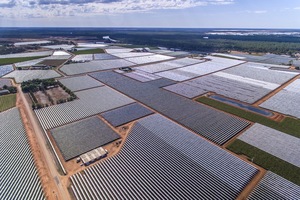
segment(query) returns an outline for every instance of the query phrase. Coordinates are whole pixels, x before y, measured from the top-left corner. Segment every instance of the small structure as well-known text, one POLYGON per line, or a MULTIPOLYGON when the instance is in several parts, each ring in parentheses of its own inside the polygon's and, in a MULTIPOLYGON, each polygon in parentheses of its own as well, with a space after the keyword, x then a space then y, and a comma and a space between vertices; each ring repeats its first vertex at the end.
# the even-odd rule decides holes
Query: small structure
POLYGON ((0 96, 3 95, 10 94, 10 91, 8 90, 0 90, 0 96))
POLYGON ((132 72, 133 71, 132 68, 128 67, 122 67, 118 69, 125 72, 132 72))
POLYGON ((103 41, 104 39, 106 43, 117 43, 118 41, 110 38, 110 36, 103 36, 103 41))
POLYGON ((108 152, 104 148, 100 147, 96 149, 95 149, 84 154, 80 156, 80 158, 85 166, 87 166, 92 163, 96 161, 96 160, 100 160, 101 158, 106 157, 106 156, 108 152))
POLYGON ((50 66, 43 64, 36 64, 30 67, 32 68, 29 69, 35 70, 48 69, 52 68, 50 66))

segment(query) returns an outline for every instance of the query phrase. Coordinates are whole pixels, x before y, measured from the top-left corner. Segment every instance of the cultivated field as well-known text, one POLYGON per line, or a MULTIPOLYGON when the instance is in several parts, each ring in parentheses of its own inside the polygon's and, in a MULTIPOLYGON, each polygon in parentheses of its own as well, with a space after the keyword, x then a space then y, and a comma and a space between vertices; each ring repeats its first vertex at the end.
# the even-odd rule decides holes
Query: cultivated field
POLYGON ((4 58, 0 59, 0 65, 4 65, 16 63, 19 63, 18 66, 20 66, 20 63, 29 63, 28 61, 30 61, 35 62, 32 60, 40 60, 40 58, 45 58, 45 56, 36 56, 34 57, 24 57, 8 58, 4 58))
POLYGON ((291 135, 300 138, 300 131, 299 133, 300 125, 300 120, 298 119, 291 118, 287 117, 282 120, 281 122, 277 122, 264 116, 235 107, 206 97, 201 97, 196 100, 199 102, 215 108, 234 115, 250 121, 259 123, 272 128, 291 135))
POLYGON ((12 84, 10 80, 11 79, 1 79, 0 77, 0 89, 3 88, 4 85, 8 86, 12 86, 12 84))
POLYGON ((296 166, 300 168, 300 149, 298 148, 300 145, 300 138, 294 137, 284 133, 257 123, 248 129, 248 130, 238 137, 238 139, 264 151, 277 157, 296 166))
POLYGON ((10 94, 6 95, 0 96, 0 112, 4 111, 10 108, 15 107, 16 103, 16 94, 10 94))
POLYGON ((89 118, 60 127, 51 130, 51 133, 57 144, 65 160, 67 161, 75 157, 83 154, 94 149, 102 146, 115 140, 121 137, 116 133, 107 125, 103 122, 96 116, 95 117, 89 118))
POLYGON ((22 82, 34 79, 47 79, 60 77, 61 75, 56 72, 57 71, 51 70, 16 70, 4 76, 6 78, 14 78, 17 83, 22 83, 22 82))
POLYGON ((181 127, 160 115, 156 114, 140 120, 136 123, 129 135, 120 153, 98 164, 72 176, 71 177, 72 186, 71 187, 76 199, 99 199, 103 198, 114 199, 195 199, 203 198, 224 199, 235 199, 256 174, 259 171, 254 167, 218 147, 195 135, 188 130, 181 127))
POLYGON ((86 73, 90 72, 103 70, 114 69, 122 67, 126 67, 133 66, 134 64, 125 60, 121 59, 115 59, 113 60, 95 60, 90 62, 84 63, 78 63, 65 65, 61 68, 59 69, 63 72, 68 75, 73 75, 86 73))
POLYGON ((20 114, 18 108, 13 108, 13 109, 0 113, 0 139, 1 143, 0 154, 1 154, 0 159, 1 169, 0 167, 1 181, 1 188, 0 199, 45 199, 43 191, 37 171, 33 158, 24 127, 22 123, 20 114))
POLYGON ((92 88, 97 87, 99 87, 105 85, 89 76, 78 76, 76 77, 65 78, 59 79, 59 82, 63 84, 63 85, 69 89, 74 92, 75 91, 83 90, 92 88))
POLYGON ((295 108, 299 108, 300 94, 300 89, 299 91, 300 85, 300 79, 298 79, 292 83, 279 92, 269 99, 260 105, 260 107, 261 107, 279 112, 285 114, 300 118, 300 110, 295 108))
POLYGON ((128 73, 124 73, 125 76, 129 77, 142 82, 147 82, 153 80, 159 79, 162 77, 152 74, 142 71, 138 70, 134 70, 133 72, 128 73))
POLYGON ((250 162, 251 161, 253 160, 253 163, 257 164, 265 169, 269 170, 286 179, 298 185, 300 185, 300 168, 281 159, 255 147, 244 142, 240 140, 236 140, 226 148, 230 150, 230 151, 235 152, 235 153, 244 157, 246 156, 250 162))
POLYGON ((285 179, 269 171, 267 173, 254 190, 250 195, 248 199, 250 200, 263 199, 298 199, 298 198, 300 194, 300 187, 285 179))
POLYGON ((4 76, 4 75, 9 73, 13 71, 14 69, 12 65, 3 65, 1 66, 0 67, 0 77, 4 76))
POLYGON ((166 116, 206 138, 218 144, 223 144, 249 125, 248 122, 234 117, 199 104, 190 100, 167 91, 160 88, 173 83, 166 79, 160 79, 143 83, 113 72, 99 72, 91 74, 92 77, 139 101, 166 116), (159 81, 163 80, 163 82, 159 81))
POLYGON ((52 55, 53 51, 42 51, 38 52, 34 52, 22 53, 8 54, 4 55, 0 55, 0 59, 18 58, 25 58, 23 59, 34 57, 44 57, 52 55))
POLYGON ((107 87, 99 87, 97 88, 76 92, 75 94, 78 98, 76 100, 36 110, 34 110, 41 124, 46 130, 61 126, 65 124, 79 120, 88 117, 122 106, 135 102, 133 100, 107 87))
POLYGON ((79 48, 78 47, 77 51, 72 52, 76 55, 89 54, 95 54, 104 53, 104 50, 102 49, 94 49, 82 50, 79 48))
POLYGON ((204 60, 193 59, 189 58, 184 58, 180 59, 176 59, 176 60, 162 62, 154 64, 145 65, 140 67, 137 67, 135 68, 149 73, 156 73, 158 72, 170 70, 187 66, 187 65, 191 65, 199 63, 204 62, 204 60))
POLYGON ((125 124, 138 119, 144 117, 153 113, 152 111, 137 103, 133 103, 135 104, 132 104, 115 109, 101 114, 102 117, 115 127, 125 124))
POLYGON ((158 55, 153 55, 137 57, 126 58, 125 60, 129 61, 136 64, 143 64, 162 61, 173 59, 175 58, 170 56, 159 55, 157 54, 158 55))

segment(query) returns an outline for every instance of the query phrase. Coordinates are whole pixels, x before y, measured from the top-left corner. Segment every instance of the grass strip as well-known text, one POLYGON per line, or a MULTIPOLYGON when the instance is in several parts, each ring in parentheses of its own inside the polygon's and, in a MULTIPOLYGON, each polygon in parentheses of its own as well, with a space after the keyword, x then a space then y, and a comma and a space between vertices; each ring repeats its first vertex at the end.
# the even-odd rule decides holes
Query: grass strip
POLYGON ((237 154, 244 155, 246 155, 249 159, 253 158, 253 162, 267 170, 271 171, 294 183, 298 185, 300 185, 300 168, 287 162, 268 153, 257 148, 242 141, 237 139, 231 144, 227 147, 227 149, 237 154))
POLYGON ((0 59, 0 65, 4 65, 16 63, 21 62, 33 60, 48 57, 46 56, 37 56, 33 57, 25 57, 9 58, 4 58, 0 59))
POLYGON ((103 49, 93 49, 85 50, 81 50, 80 49, 80 48, 76 50, 78 51, 71 52, 76 55, 89 54, 104 53, 105 53, 103 49))
POLYGON ((197 101, 206 105, 210 106, 228 113, 232 114, 250 121, 264 125, 293 136, 300 138, 300 120, 289 117, 287 117, 281 122, 277 122, 270 119, 261 115, 250 112, 218 101, 205 97, 201 97, 197 99, 197 101))
POLYGON ((15 107, 16 103, 16 94, 10 94, 6 95, 0 96, 0 112, 4 111, 13 107, 15 107))

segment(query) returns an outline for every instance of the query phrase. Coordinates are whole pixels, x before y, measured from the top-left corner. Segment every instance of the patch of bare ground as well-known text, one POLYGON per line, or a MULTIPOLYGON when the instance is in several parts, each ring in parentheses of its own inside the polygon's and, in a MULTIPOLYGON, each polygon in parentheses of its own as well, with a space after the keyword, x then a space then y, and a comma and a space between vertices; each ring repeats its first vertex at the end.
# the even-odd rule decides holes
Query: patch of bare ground
POLYGON ((41 152, 31 124, 26 113, 26 109, 24 103, 23 103, 19 93, 17 95, 17 101, 16 106, 19 108, 21 116, 27 135, 27 136, 33 156, 38 173, 41 180, 41 182, 46 198, 50 200, 51 199, 57 199, 57 195, 55 194, 59 193, 55 190, 56 187, 54 181, 49 174, 49 169, 47 169, 47 165, 46 165, 44 160, 45 158, 43 157, 41 152))
POLYGON ((54 101, 55 102, 61 99, 66 99, 70 97, 70 95, 64 90, 60 87, 56 87, 54 88, 53 88, 45 90, 46 93, 51 96, 54 101))
POLYGON ((62 59, 54 60, 49 60, 45 59, 44 61, 40 62, 40 64, 48 65, 49 66, 58 67, 65 63, 67 60, 60 60, 62 59))
POLYGON ((48 96, 42 91, 38 91, 34 93, 34 95, 39 103, 44 105, 46 104, 50 105, 51 103, 49 100, 48 96))

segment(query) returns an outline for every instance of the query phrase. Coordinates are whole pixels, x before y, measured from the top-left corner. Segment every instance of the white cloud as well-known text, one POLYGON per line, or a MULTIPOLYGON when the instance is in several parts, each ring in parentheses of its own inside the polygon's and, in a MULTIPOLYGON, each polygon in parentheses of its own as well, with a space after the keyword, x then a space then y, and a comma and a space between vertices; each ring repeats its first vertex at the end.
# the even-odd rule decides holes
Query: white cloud
MULTIPOLYGON (((14 6, 8 7, 9 6, 4 6, 0 8, 0 15, 6 16, 10 18, 23 18, 42 17, 69 16, 86 16, 98 14, 98 15, 109 14, 116 14, 134 12, 141 12, 162 9, 182 9, 200 6, 205 6, 210 4, 215 5, 222 5, 233 4, 235 0, 86 0, 42 0, 38 1, 18 0, 14 0, 14 6)), ((10 3, 13 1, 5 0, 0 0, 0 7, 3 3, 5 5, 10 3)))
POLYGON ((253 11, 253 13, 258 14, 263 14, 268 12, 265 10, 255 10, 257 11, 253 11))

